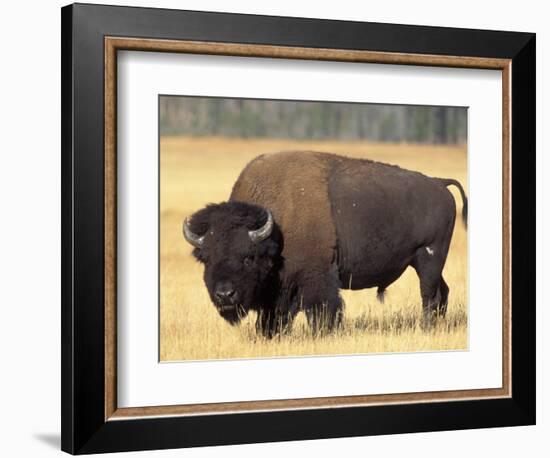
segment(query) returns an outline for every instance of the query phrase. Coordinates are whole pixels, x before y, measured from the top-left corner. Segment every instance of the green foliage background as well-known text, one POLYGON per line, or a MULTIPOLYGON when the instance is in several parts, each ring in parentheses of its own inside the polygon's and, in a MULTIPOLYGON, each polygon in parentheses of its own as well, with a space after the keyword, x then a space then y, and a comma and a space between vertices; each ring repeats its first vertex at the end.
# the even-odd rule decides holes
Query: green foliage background
POLYGON ((263 138, 365 140, 381 142, 393 142, 451 144, 464 143, 467 137, 467 108, 460 107, 366 104, 361 103, 316 102, 200 97, 177 96, 160 96, 160 135, 220 136, 246 138, 263 138))

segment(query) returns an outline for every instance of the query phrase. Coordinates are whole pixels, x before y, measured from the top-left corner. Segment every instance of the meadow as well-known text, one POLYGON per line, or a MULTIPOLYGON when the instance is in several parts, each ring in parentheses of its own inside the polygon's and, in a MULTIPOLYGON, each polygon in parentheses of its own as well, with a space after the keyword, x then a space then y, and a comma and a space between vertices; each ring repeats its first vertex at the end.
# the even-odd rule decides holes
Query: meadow
MULTIPOLYGON (((290 334, 269 341, 255 334, 255 316, 252 312, 238 327, 232 327, 220 317, 211 303, 202 279, 202 267, 191 255, 192 248, 182 237, 182 220, 208 203, 228 200, 233 185, 243 167, 252 159, 262 153, 297 149, 333 152, 351 157, 361 157, 397 165, 433 176, 458 179, 467 190, 467 155, 465 146, 371 143, 363 142, 309 141, 164 136, 160 145, 160 361, 244 358, 365 353, 455 350, 466 349, 468 339, 467 328, 467 233, 458 216, 446 265, 443 274, 450 288, 447 316, 429 331, 421 328, 421 304, 418 279, 411 267, 388 289, 384 305, 376 301, 376 290, 342 291, 345 307, 343 326, 336 333, 326 336, 312 336, 303 314, 299 314, 290 334)), ((458 213, 463 208, 460 198, 453 186, 451 191, 455 197, 458 213)))

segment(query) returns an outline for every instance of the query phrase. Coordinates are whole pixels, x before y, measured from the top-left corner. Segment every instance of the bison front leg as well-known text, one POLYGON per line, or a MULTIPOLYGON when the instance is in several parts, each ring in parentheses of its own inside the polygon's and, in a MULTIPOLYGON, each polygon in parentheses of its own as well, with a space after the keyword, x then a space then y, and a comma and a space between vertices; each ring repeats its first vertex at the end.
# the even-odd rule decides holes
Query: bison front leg
POLYGON ((342 315, 341 310, 342 308, 341 299, 339 303, 332 302, 312 305, 310 308, 306 309, 306 314, 309 326, 315 336, 316 335, 332 332, 341 325, 342 315))
POLYGON ((333 274, 321 278, 317 281, 302 288, 301 297, 302 307, 305 311, 310 328, 314 334, 322 334, 326 332, 332 332, 341 325, 343 312, 343 302, 339 293, 339 281, 333 274))
POLYGON ((263 310, 258 313, 258 316, 256 322, 256 329, 258 333, 269 339, 270 339, 281 333, 286 333, 290 331, 294 315, 289 312, 284 312, 276 310, 263 310))

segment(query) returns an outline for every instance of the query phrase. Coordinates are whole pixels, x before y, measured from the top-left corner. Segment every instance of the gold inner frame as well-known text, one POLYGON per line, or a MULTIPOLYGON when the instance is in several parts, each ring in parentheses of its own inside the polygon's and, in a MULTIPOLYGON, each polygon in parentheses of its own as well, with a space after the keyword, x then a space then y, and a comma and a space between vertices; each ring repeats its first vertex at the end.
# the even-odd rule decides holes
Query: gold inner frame
POLYGON ((511 397, 511 148, 511 59, 411 54, 335 49, 329 49, 187 41, 113 37, 105 37, 104 42, 104 133, 104 172, 105 260, 104 273, 105 305, 105 384, 104 409, 106 421, 147 417, 239 413, 263 411, 346 407, 388 404, 468 400, 511 397), (502 156, 503 244, 502 248, 503 262, 502 270, 503 278, 502 302, 503 312, 502 341, 502 354, 503 386, 499 388, 370 395, 363 395, 218 403, 118 408, 117 395, 116 255, 117 237, 116 215, 117 195, 116 158, 117 50, 123 50, 256 57, 410 65, 437 66, 501 70, 502 74, 502 156))

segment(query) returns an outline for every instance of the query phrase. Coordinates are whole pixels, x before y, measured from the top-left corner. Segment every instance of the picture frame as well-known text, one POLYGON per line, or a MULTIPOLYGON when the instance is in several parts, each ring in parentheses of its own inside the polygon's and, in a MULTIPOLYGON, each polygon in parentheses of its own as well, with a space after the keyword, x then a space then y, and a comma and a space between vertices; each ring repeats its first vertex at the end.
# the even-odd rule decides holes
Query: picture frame
POLYGON ((535 34, 524 33, 218 13, 76 4, 62 8, 62 432, 62 450, 75 454, 342 437, 535 424, 535 34), (375 395, 125 408, 117 406, 117 311, 116 307, 117 175, 116 151, 117 145, 117 53, 123 50, 323 61, 359 62, 421 66, 495 69, 502 72, 503 244, 502 254, 503 302, 502 357, 503 383, 500 388, 375 395))

